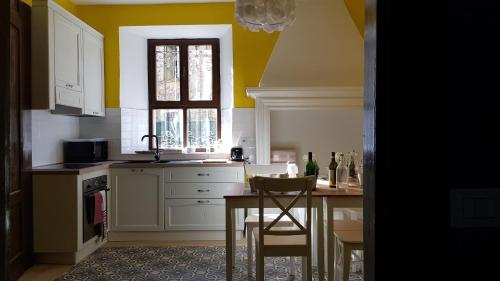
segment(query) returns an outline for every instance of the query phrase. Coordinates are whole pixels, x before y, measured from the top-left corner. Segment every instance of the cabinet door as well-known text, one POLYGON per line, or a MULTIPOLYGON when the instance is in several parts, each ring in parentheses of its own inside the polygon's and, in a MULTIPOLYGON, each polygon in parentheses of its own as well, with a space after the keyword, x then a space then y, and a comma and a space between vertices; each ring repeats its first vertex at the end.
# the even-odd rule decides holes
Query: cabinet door
POLYGON ((136 168, 134 169, 112 169, 111 176, 112 174, 112 231, 160 231, 164 230, 164 202, 163 169, 146 169, 136 168))
POLYGON ((82 88, 82 54, 81 50, 82 38, 82 32, 80 26, 74 23, 56 12, 54 12, 54 40, 55 80, 56 86, 63 87, 74 91, 81 92, 82 88))
POLYGON ((104 79, 103 46, 103 42, 102 38, 99 38, 84 30, 83 35, 83 74, 84 81, 83 85, 84 91, 84 115, 104 116, 104 79))
MULTIPOLYGON (((165 199, 165 230, 225 230, 225 199, 165 199)), ((236 211, 236 226, 238 230, 241 230, 243 226, 243 214, 241 210, 236 211)))

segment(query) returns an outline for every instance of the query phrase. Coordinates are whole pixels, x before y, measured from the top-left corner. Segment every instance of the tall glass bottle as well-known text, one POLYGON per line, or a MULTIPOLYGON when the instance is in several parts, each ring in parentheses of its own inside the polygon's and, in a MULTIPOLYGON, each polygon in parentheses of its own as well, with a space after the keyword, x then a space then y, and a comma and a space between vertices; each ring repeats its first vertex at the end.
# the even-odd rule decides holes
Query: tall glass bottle
POLYGON ((336 174, 336 180, 337 188, 340 189, 347 189, 348 185, 349 172, 346 164, 346 160, 343 153, 340 153, 338 167, 337 165, 336 174))
POLYGON ((335 158, 335 152, 332 152, 332 156, 331 161, 329 165, 329 186, 332 187, 336 187, 336 170, 338 165, 337 164, 335 158))
POLYGON ((355 150, 353 150, 351 154, 350 152, 350 160, 348 165, 349 173, 349 177, 353 178, 354 180, 356 177, 355 159, 355 150))

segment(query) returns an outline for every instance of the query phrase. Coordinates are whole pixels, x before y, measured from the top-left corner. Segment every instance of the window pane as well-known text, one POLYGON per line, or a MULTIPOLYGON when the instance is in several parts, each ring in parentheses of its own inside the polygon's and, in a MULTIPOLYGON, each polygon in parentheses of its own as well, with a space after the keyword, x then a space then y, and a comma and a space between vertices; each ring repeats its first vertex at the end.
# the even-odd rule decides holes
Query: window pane
POLYGON ((187 119, 188 133, 187 131, 188 139, 188 145, 196 147, 204 147, 215 144, 217 137, 217 109, 188 109, 187 112, 188 117, 187 119))
MULTIPOLYGON (((170 148, 182 148, 183 144, 183 109, 158 109, 153 111, 153 134, 158 136, 159 145, 161 149, 170 148)), ((153 147, 155 147, 155 143, 153 141, 153 147)))
POLYGON ((188 56, 189 78, 189 100, 193 101, 206 100, 212 100, 212 45, 190 45, 188 48, 188 56))
POLYGON ((159 101, 180 101, 180 59, 179 46, 171 45, 164 46, 156 46, 156 99, 159 101))

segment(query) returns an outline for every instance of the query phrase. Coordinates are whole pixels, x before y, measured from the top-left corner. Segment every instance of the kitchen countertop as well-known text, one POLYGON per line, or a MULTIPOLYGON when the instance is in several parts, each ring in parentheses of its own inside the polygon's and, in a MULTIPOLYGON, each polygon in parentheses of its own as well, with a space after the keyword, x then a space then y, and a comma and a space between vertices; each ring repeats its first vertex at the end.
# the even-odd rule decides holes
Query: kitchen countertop
POLYGON ((111 164, 123 161, 103 161, 105 162, 89 163, 84 164, 92 164, 92 166, 80 167, 76 165, 71 163, 67 164, 62 163, 47 165, 42 166, 32 167, 31 171, 33 175, 48 174, 76 175, 84 174, 109 168, 111 164))
POLYGON ((74 164, 66 164, 62 163, 33 167, 31 171, 33 175, 50 174, 77 175, 84 174, 108 168, 157 168, 180 167, 239 167, 243 166, 243 162, 237 162, 231 161, 214 163, 214 159, 207 159, 205 160, 191 161, 183 160, 175 161, 168 163, 140 163, 138 162, 134 163, 126 162, 131 160, 108 161, 93 163, 85 163, 84 165, 74 164), (209 162, 202 162, 207 161, 209 162))

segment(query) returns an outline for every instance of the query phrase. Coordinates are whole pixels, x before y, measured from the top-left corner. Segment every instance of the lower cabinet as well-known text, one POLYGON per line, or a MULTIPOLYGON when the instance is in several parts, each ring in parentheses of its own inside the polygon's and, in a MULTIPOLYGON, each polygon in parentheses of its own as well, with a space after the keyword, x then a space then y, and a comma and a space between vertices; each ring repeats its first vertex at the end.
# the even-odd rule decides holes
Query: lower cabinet
POLYGON ((112 186, 111 190, 112 198, 112 231, 164 231, 164 182, 163 169, 123 168, 118 169, 112 169, 112 186))
MULTIPOLYGON (((218 167, 214 168, 202 167, 185 167, 180 168, 113 168, 111 172, 111 222, 111 232, 136 232, 146 239, 153 236, 143 233, 153 231, 160 232, 164 230, 167 238, 168 234, 193 231, 200 238, 204 238, 208 231, 213 231, 210 237, 214 235, 224 235, 225 227, 225 201, 223 196, 233 188, 235 182, 243 182, 243 167, 218 167), (203 181, 198 177, 204 177, 203 181)), ((236 230, 243 230, 244 222, 243 209, 236 211, 236 230)), ((160 233, 153 237, 159 237, 160 233)))
MULTIPOLYGON (((225 199, 165 199, 165 230, 225 230, 225 199)), ((241 228, 241 222, 243 222, 243 215, 241 211, 237 211, 236 215, 237 227, 241 228)))

